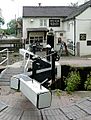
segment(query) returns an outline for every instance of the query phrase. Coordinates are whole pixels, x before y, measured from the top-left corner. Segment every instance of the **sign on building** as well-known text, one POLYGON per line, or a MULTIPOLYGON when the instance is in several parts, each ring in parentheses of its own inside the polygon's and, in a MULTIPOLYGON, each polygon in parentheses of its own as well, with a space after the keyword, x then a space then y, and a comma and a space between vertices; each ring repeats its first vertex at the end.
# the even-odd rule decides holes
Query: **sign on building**
POLYGON ((49 19, 49 27, 60 27, 60 19, 49 19))
POLYGON ((81 41, 85 41, 86 39, 86 34, 80 34, 80 39, 81 41))

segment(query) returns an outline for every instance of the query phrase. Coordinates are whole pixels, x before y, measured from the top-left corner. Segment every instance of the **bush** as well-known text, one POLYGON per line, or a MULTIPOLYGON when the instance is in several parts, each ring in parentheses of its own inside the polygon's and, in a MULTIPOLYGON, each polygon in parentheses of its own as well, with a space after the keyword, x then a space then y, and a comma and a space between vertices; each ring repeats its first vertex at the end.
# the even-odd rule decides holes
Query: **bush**
POLYGON ((90 74, 87 75, 87 79, 84 84, 85 89, 87 90, 91 90, 91 71, 90 74))
POLYGON ((80 83, 80 76, 79 72, 73 71, 71 71, 65 81, 66 86, 66 90, 69 94, 70 93, 74 91, 77 90, 80 83))

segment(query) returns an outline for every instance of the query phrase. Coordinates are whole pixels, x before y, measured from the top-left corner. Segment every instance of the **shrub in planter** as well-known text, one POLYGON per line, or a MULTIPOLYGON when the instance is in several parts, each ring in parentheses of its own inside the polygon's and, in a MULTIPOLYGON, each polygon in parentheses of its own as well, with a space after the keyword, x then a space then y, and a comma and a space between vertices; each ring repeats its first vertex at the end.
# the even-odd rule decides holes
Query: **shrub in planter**
POLYGON ((87 75, 87 79, 84 84, 85 89, 87 90, 91 90, 91 71, 90 74, 87 75))
POLYGON ((69 94, 70 93, 78 89, 78 87, 80 84, 80 76, 79 72, 73 71, 71 71, 65 81, 66 87, 65 91, 66 90, 69 94))

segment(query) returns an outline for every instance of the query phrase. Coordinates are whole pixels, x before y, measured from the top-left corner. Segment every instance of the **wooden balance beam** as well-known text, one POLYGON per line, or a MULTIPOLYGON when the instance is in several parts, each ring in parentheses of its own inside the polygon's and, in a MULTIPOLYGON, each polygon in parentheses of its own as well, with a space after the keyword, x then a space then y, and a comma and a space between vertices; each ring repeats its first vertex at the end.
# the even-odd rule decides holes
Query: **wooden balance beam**
POLYGON ((50 107, 52 98, 51 92, 47 89, 41 85, 42 84, 36 81, 37 80, 32 80, 31 78, 26 75, 22 75, 24 74, 20 75, 16 75, 11 78, 11 82, 10 87, 15 89, 19 89, 20 86, 20 91, 31 101, 34 105, 35 106, 39 109, 41 109, 45 108, 50 107))

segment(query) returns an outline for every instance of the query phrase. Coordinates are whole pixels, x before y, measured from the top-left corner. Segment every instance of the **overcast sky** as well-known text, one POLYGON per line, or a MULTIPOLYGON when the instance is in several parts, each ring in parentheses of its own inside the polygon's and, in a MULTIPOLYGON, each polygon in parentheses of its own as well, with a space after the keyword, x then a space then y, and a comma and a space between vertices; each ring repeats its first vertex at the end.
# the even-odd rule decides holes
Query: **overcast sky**
POLYGON ((71 2, 74 3, 78 2, 80 4, 85 3, 83 2, 87 0, 0 0, 0 7, 2 10, 2 16, 4 17, 5 23, 9 22, 10 20, 15 18, 16 15, 16 18, 22 16, 22 6, 38 6, 38 3, 41 3, 42 6, 63 6, 70 5, 71 2))

